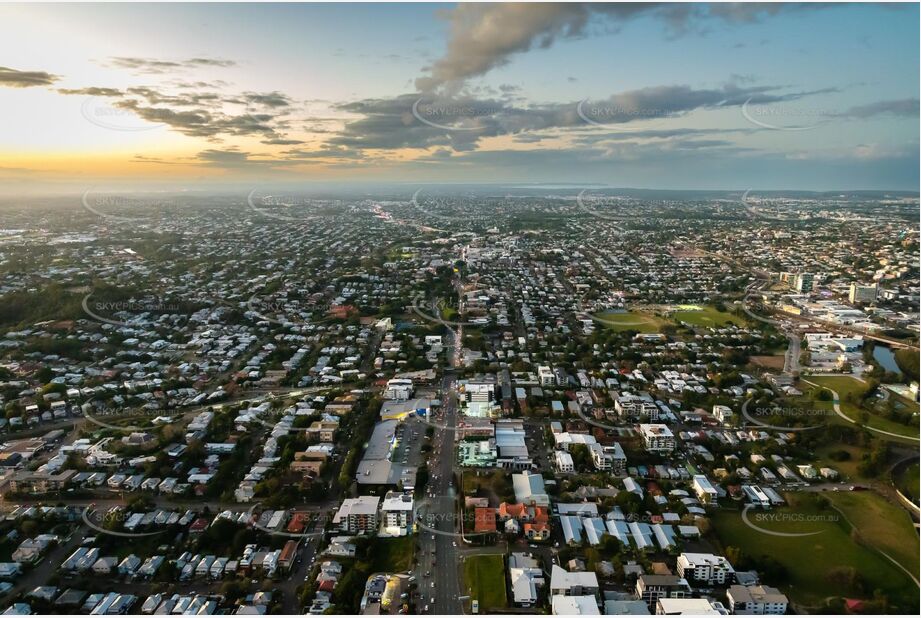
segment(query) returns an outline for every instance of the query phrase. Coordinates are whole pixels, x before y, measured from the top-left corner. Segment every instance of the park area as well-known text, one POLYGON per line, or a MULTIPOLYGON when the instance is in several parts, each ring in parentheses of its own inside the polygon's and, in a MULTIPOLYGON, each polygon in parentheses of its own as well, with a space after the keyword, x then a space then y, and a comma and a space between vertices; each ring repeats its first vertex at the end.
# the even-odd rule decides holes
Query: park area
POLYGON ((725 311, 720 311, 715 306, 678 305, 669 313, 669 317, 679 323, 685 323, 691 326, 702 327, 720 327, 728 325, 743 326, 748 324, 747 319, 725 311))
MULTIPOLYGON (((714 515, 713 527, 724 549, 731 547, 739 549, 747 564, 765 573, 766 583, 776 585, 790 597, 799 613, 811 613, 837 607, 843 598, 872 601, 877 590, 886 597, 889 613, 905 613, 917 608, 919 599, 917 586, 904 571, 880 553, 879 548, 893 556, 898 564, 911 559, 909 548, 896 552, 892 546, 899 539, 915 539, 912 529, 903 530, 905 514, 869 492, 856 492, 865 496, 837 495, 829 501, 841 508, 841 512, 821 504, 823 497, 816 494, 787 494, 790 505, 767 513, 751 511, 747 514, 750 526, 737 510, 721 510, 714 515), (854 510, 870 506, 872 515, 857 516, 854 510), (881 540, 885 529, 892 530, 892 541, 881 540), (849 521, 856 527, 857 533, 852 535, 849 521), (777 536, 772 532, 804 536, 777 536)), ((914 560, 917 565, 917 548, 914 548, 914 560)))
POLYGON ((479 610, 484 613, 492 613, 492 610, 506 608, 507 604, 504 556, 499 554, 467 556, 464 563, 464 578, 471 600, 477 600, 479 604, 479 610))
POLYGON ((599 323, 618 332, 627 331, 636 331, 642 333, 658 333, 668 321, 649 313, 641 312, 619 312, 609 311, 596 314, 593 319, 599 323))
POLYGON ((857 531, 859 540, 887 554, 917 578, 919 571, 919 547, 915 540, 917 535, 908 512, 900 506, 888 501, 873 491, 829 492, 827 497, 857 531))
MULTIPOLYGON (((821 388, 829 389, 838 393, 841 411, 849 418, 854 421, 860 421, 862 412, 866 414, 865 420, 867 427, 909 438, 917 438, 919 434, 918 425, 905 425, 886 418, 875 412, 871 412, 860 407, 857 402, 861 399, 864 392, 868 387, 867 383, 850 376, 803 376, 802 387, 806 396, 811 398, 820 390, 809 382, 821 388)), ((815 400, 815 404, 824 409, 833 410, 832 401, 815 400)), ((876 398, 872 398, 868 401, 876 402, 876 398)))

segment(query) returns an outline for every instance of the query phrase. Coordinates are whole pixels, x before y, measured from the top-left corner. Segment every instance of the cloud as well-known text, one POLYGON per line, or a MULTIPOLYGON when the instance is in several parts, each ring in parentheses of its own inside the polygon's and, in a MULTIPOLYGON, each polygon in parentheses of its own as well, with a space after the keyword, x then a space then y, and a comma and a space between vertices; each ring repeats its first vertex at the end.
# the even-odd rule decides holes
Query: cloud
POLYGON ((180 107, 203 106, 220 107, 222 103, 222 96, 216 93, 210 92, 185 93, 178 95, 165 94, 158 90, 151 87, 143 86, 139 86, 126 89, 128 94, 137 96, 145 99, 148 103, 153 105, 166 104, 180 107))
POLYGON ((342 146, 335 146, 325 145, 313 150, 299 149, 288 150, 284 152, 284 159, 288 161, 305 161, 323 159, 352 159, 354 160, 366 158, 362 152, 342 146))
POLYGON ((235 66, 236 62, 230 60, 206 58, 193 58, 176 61, 134 57, 114 57, 109 60, 114 67, 129 69, 139 73, 145 73, 158 74, 204 67, 215 68, 223 68, 235 66))
POLYGON ((845 111, 839 115, 844 117, 864 119, 882 115, 888 115, 904 117, 915 117, 919 116, 919 99, 915 98, 906 98, 908 99, 878 101, 868 104, 852 107, 845 111))
POLYGON ((249 158, 249 153, 233 150, 229 150, 207 149, 198 153, 196 159, 204 163, 222 166, 238 166, 242 163, 253 162, 249 158))
MULTIPOLYGON (((504 3, 500 4, 459 4, 449 15, 449 38, 445 55, 430 66, 430 75, 416 80, 416 87, 423 92, 429 92, 443 85, 461 82, 468 78, 483 74, 506 63, 511 55, 530 50, 533 46, 548 48, 558 38, 576 37, 583 32, 592 9, 588 5, 580 3, 567 4, 559 3, 534 4, 504 3)), ((645 10, 645 5, 623 4, 621 10, 627 15, 645 10)))
POLYGON ((170 159, 166 159, 137 154, 135 154, 131 161, 134 163, 140 163, 164 165, 184 165, 189 159, 185 157, 181 157, 170 159))
POLYGON ((421 98, 415 94, 404 94, 391 98, 367 99, 338 106, 339 111, 360 115, 359 119, 348 121, 340 132, 329 140, 328 144, 360 149, 383 149, 449 147, 456 151, 472 151, 483 138, 562 129, 598 130, 597 124, 615 131, 619 127, 640 121, 676 118, 697 110, 737 107, 749 102, 763 104, 796 100, 813 94, 833 92, 834 88, 787 92, 785 87, 774 85, 740 85, 731 82, 716 88, 696 88, 686 85, 670 85, 644 88, 615 94, 601 101, 516 105, 502 99, 478 99, 466 96, 421 98))
POLYGON ((444 87, 450 91, 457 91, 465 80, 482 75, 507 63, 513 55, 537 48, 550 48, 557 40, 578 38, 589 35, 589 25, 609 31, 638 16, 650 15, 662 20, 674 36, 685 34, 695 25, 699 26, 715 20, 732 23, 753 23, 788 10, 805 10, 813 8, 813 3, 724 3, 702 4, 648 3, 519 3, 462 3, 447 14, 449 37, 444 55, 428 68, 428 75, 418 78, 415 85, 420 92, 429 93, 444 87))
POLYGON ((263 140, 261 143, 268 145, 298 145, 304 143, 302 140, 283 138, 270 138, 272 139, 263 140))
POLYGON ((204 109, 186 110, 177 110, 166 107, 147 107, 135 100, 124 100, 116 103, 116 107, 132 111, 140 118, 149 122, 163 124, 188 136, 214 138, 225 135, 239 136, 250 135, 260 135, 270 138, 277 137, 276 131, 271 125, 273 118, 270 114, 252 114, 232 115, 212 112, 204 109))
POLYGON ((44 71, 20 71, 15 69, 4 67, 0 67, 0 86, 16 88, 24 88, 50 85, 59 80, 59 77, 44 71))
POLYGON ((115 88, 97 87, 85 87, 83 88, 72 89, 60 88, 56 92, 66 95, 78 95, 104 97, 123 97, 125 93, 120 90, 115 88))
MULTIPOLYGON (((280 91, 262 92, 244 92, 238 95, 207 90, 216 84, 212 82, 173 82, 172 89, 163 85, 143 85, 130 87, 124 90, 106 87, 59 88, 57 92, 64 95, 81 95, 116 99, 113 106, 133 113, 140 118, 149 122, 162 125, 188 136, 217 140, 224 137, 254 135, 264 138, 267 145, 296 145, 303 142, 283 135, 289 121, 282 116, 295 112, 290 97, 280 91)), ((156 61, 156 68, 180 63, 156 61)), ((140 65, 140 59, 120 59, 135 65, 140 65)), ((194 59, 186 62, 202 63, 204 59, 194 59)))
POLYGON ((286 107, 290 105, 291 101, 287 96, 277 91, 267 93, 258 93, 248 92, 243 95, 245 99, 248 103, 261 105, 267 107, 273 108, 286 107))

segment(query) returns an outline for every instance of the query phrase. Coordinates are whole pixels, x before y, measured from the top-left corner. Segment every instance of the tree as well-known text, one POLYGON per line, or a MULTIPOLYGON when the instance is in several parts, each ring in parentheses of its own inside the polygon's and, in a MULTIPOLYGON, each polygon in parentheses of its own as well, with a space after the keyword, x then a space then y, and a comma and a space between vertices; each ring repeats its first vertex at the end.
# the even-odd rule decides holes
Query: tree
POLYGON ((574 466, 577 471, 586 471, 590 470, 592 466, 592 462, 588 446, 584 444, 570 444, 569 452, 573 460, 574 466))

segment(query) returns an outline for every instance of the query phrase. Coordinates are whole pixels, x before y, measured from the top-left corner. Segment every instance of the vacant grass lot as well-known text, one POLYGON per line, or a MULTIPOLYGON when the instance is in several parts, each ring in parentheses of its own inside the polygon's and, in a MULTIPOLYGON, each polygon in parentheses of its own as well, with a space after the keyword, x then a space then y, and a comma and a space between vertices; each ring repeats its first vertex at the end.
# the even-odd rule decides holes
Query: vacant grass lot
POLYGON ((648 313, 634 312, 603 312, 595 315, 596 320, 607 327, 619 332, 631 330, 646 333, 658 333, 664 325, 668 323, 667 320, 658 317, 648 313))
POLYGON ((858 472, 858 466, 864 454, 868 453, 868 449, 860 446, 835 443, 821 447, 816 452, 816 467, 827 467, 837 470, 842 477, 842 480, 853 480, 861 478, 866 478, 858 472), (844 451, 850 454, 850 458, 844 461, 836 461, 830 456, 831 452, 844 451))
MULTIPOLYGON (((747 526, 737 511, 723 510, 713 516, 713 528, 724 548, 731 546, 740 548, 745 555, 757 562, 763 556, 772 557, 787 570, 787 582, 765 582, 778 585, 801 609, 822 607, 830 597, 842 597, 870 599, 875 589, 883 591, 891 601, 890 611, 900 610, 904 612, 918 608, 918 589, 906 574, 877 553, 856 543, 851 537, 847 525, 833 509, 820 510, 810 499, 800 500, 788 493, 794 505, 770 511, 772 519, 759 520, 756 512, 749 512, 749 520, 761 528, 777 532, 792 533, 819 532, 811 536, 795 537, 782 537, 764 533, 747 526), (843 585, 827 575, 840 567, 856 569, 864 583, 862 588, 843 585)), ((912 536, 907 538, 912 542, 916 542, 912 536)))
POLYGON ((718 327, 730 324, 738 326, 745 326, 748 322, 745 318, 723 311, 718 311, 714 306, 705 306, 699 310, 675 311, 669 316, 677 322, 684 322, 693 326, 704 327, 718 327))
POLYGON ((777 355, 771 355, 751 356, 752 363, 770 369, 774 369, 779 371, 783 369, 785 362, 785 357, 782 353, 777 355))
POLYGON ((891 503, 871 490, 858 492, 832 492, 825 494, 834 505, 842 511, 846 518, 857 530, 861 539, 870 545, 888 554, 917 577, 920 556, 917 539, 909 514, 901 507, 891 503))
POLYGON ((381 538, 375 539, 375 545, 370 553, 372 561, 371 572, 397 572, 410 570, 412 566, 416 537, 411 535, 397 538, 381 538))
POLYGON ((489 613, 493 609, 505 608, 507 604, 504 556, 496 554, 468 556, 464 564, 464 577, 468 592, 472 600, 478 600, 480 613, 489 613))

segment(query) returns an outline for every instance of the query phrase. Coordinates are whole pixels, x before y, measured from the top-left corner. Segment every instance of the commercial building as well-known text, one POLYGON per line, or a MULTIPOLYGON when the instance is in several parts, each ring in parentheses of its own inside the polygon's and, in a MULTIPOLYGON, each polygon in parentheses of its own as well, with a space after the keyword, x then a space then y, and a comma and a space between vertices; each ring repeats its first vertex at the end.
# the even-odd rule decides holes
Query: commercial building
POLYGON ((413 393, 413 383, 412 379, 395 378, 388 381, 382 396, 385 400, 389 400, 400 401, 410 399, 413 393))
POLYGON ((849 289, 848 300, 853 304, 867 304, 875 302, 877 300, 878 292, 878 287, 876 284, 872 285, 861 285, 856 283, 852 283, 849 289))
POLYGON ((546 492, 543 478, 540 474, 536 474, 526 471, 519 474, 512 474, 513 488, 517 502, 526 505, 549 506, 550 500, 546 492))
POLYGON ((468 467, 494 467, 497 463, 497 450, 495 439, 487 439, 483 440, 469 440, 458 443, 458 458, 461 466, 468 467))
POLYGON ((496 422, 495 437, 498 454, 498 464, 504 468, 514 470, 526 470, 532 467, 532 461, 526 445, 524 424, 521 420, 511 419, 502 419, 496 422))

